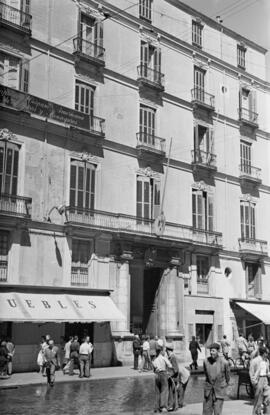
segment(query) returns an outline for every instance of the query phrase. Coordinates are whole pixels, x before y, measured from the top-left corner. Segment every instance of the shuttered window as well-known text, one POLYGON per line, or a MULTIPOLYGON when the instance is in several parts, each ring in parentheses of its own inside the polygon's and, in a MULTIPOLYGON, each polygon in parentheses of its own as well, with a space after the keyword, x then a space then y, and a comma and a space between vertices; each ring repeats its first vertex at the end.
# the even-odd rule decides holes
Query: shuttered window
POLYGON ((202 29, 203 27, 201 23, 194 21, 192 23, 192 43, 196 45, 197 46, 201 47, 202 45, 202 29))
POLYGON ((252 144, 241 141, 240 146, 240 154, 241 168, 241 172, 248 174, 251 174, 251 145, 252 144))
POLYGON ((152 0, 139 0, 139 17, 142 18, 146 19, 150 21, 151 21, 152 17, 152 0))
POLYGON ((13 195, 17 195, 18 173, 19 151, 19 146, 13 143, 5 141, 0 141, 0 193, 3 193, 13 195))
POLYGON ((137 176, 137 217, 141 218, 150 219, 155 219, 159 215, 160 211, 160 181, 150 178, 142 176, 137 176))
POLYGON ((75 108, 76 110, 90 115, 90 125, 93 126, 94 120, 94 88, 86 84, 76 81, 75 90, 75 108))
POLYGON ((237 65, 243 69, 245 69, 246 65, 245 58, 246 52, 246 48, 240 45, 237 45, 237 65))
POLYGON ((24 92, 28 92, 29 78, 29 61, 25 60, 23 61, 20 59, 11 55, 5 54, 0 51, 0 83, 11 88, 18 89, 24 92))
POLYGON ((244 239, 255 239, 256 234, 255 231, 255 204, 250 202, 242 201, 241 200, 240 207, 241 229, 241 238, 244 239))
POLYGON ((79 208, 84 209, 94 209, 95 201, 95 172, 96 168, 95 165, 86 162, 75 160, 71 160, 70 181, 70 206, 79 208))
POLYGON ((81 48, 82 53, 86 54, 91 56, 98 57, 104 53, 103 49, 103 22, 96 19, 91 16, 86 15, 81 13, 80 26, 80 37, 82 41, 81 48))
POLYGON ((194 98, 202 102, 204 102, 205 94, 205 90, 204 92, 205 86, 205 72, 204 70, 200 68, 195 66, 194 69, 194 84, 195 94, 194 98))
POLYGON ((155 112, 156 111, 151 108, 141 105, 140 107, 139 126, 139 130, 141 134, 141 138, 144 143, 153 146, 155 145, 155 112))
POLYGON ((214 230, 214 207, 213 196, 204 191, 193 189, 192 192, 192 208, 193 228, 200 229, 212 231, 214 230))
POLYGON ((259 264, 255 263, 245 263, 246 277, 247 298, 255 298, 253 297, 260 299, 262 295, 261 276, 261 268, 259 264))

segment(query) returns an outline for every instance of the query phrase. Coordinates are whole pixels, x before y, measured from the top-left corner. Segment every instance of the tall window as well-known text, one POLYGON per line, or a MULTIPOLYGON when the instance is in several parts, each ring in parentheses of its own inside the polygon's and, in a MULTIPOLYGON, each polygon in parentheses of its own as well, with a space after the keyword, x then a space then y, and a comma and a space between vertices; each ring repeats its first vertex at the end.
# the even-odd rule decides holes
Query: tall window
POLYGON ((192 43, 196 45, 197 46, 201 47, 202 45, 202 29, 203 27, 201 23, 200 22, 192 21, 192 43))
POLYGON ((194 228, 212 231, 214 230, 214 215, 213 196, 204 191, 193 189, 192 192, 192 204, 193 226, 194 228))
POLYGON ((153 145, 155 144, 155 110, 149 107, 142 105, 141 104, 140 109, 139 125, 140 137, 141 141, 146 144, 153 145))
POLYGON ((160 209, 160 181, 147 177, 141 176, 137 176, 137 217, 148 219, 154 219, 158 216, 160 209))
POLYGON ((11 88, 18 89, 22 90, 24 92, 28 92, 29 74, 29 61, 23 61, 16 57, 0 52, 0 83, 11 88))
POLYGON ((240 156, 241 168, 241 172, 248 174, 251 174, 251 144, 243 141, 241 141, 240 146, 240 156))
POLYGON ((255 121, 257 120, 257 116, 256 109, 257 111, 256 95, 256 91, 252 91, 246 88, 240 88, 239 97, 239 105, 241 113, 241 118, 243 118, 249 121, 255 121))
POLYGON ((199 161, 207 163, 207 162, 211 162, 211 156, 214 152, 214 148, 213 131, 208 127, 201 125, 197 124, 194 128, 194 143, 195 157, 195 161, 199 161))
POLYGON ((0 231, 0 281, 6 281, 7 279, 8 257, 9 243, 9 232, 1 230, 0 231))
POLYGON ((200 68, 195 66, 194 69, 194 84, 195 94, 194 98, 202 102, 204 102, 205 92, 204 90, 205 86, 205 72, 204 70, 200 68))
POLYGON ((80 28, 80 35, 82 52, 88 55, 95 57, 99 57, 99 55, 103 54, 103 22, 96 19, 90 16, 81 13, 80 28))
POLYGON ((19 146, 10 142, 4 141, 0 141, 0 193, 3 193, 13 195, 17 194, 18 171, 19 153, 19 146))
POLYGON ((75 285, 84 286, 88 285, 88 272, 89 262, 91 258, 91 242, 86 240, 72 239, 72 260, 71 281, 71 285, 75 285))
POLYGON ((244 239, 255 239, 255 204, 250 202, 242 201, 240 203, 240 207, 241 229, 241 238, 244 239))
POLYGON ((88 85, 78 81, 76 81, 75 90, 75 109, 79 111, 90 115, 90 119, 93 119, 94 113, 94 88, 88 85))
POLYGON ((246 48, 240 45, 237 45, 237 65, 243 69, 245 69, 246 65, 245 60, 246 48))
POLYGON ((152 17, 152 0, 140 0, 139 3, 139 17, 147 20, 151 21, 152 17))
POLYGON ((152 81, 158 82, 160 81, 161 65, 161 49, 153 46, 146 42, 142 41, 141 42, 141 72, 142 70, 141 76, 147 77, 147 79, 150 75, 152 81), (149 70, 150 68, 150 72, 149 74, 149 70))
POLYGON ((245 263, 246 279, 247 296, 248 298, 261 297, 261 267, 256 263, 245 263))
POLYGON ((84 209, 94 209, 95 199, 95 173, 96 167, 92 164, 86 162, 75 160, 71 160, 70 181, 70 206, 79 208, 84 209))

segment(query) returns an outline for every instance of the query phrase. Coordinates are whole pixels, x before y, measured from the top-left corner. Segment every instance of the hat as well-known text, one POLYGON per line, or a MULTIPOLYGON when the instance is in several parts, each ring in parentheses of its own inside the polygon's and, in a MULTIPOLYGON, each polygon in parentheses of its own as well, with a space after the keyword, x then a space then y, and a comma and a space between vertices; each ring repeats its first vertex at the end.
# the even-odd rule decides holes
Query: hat
POLYGON ((209 347, 209 349, 216 349, 218 351, 220 349, 220 345, 219 344, 215 342, 216 343, 212 343, 209 347))
POLYGON ((173 343, 168 343, 168 341, 165 345, 166 349, 171 350, 175 349, 174 348, 173 343))

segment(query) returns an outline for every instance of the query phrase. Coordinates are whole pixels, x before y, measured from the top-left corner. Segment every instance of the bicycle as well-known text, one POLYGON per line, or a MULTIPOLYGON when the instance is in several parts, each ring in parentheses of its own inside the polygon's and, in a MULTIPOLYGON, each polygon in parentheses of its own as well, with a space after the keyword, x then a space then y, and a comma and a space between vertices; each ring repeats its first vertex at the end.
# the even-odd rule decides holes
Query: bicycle
POLYGON ((239 369, 249 369, 250 361, 250 355, 248 353, 244 352, 245 353, 240 354, 240 356, 235 359, 235 367, 239 369))
POLYGON ((229 365, 230 370, 231 368, 235 368, 236 366, 236 364, 232 357, 229 356, 228 353, 223 353, 223 356, 228 363, 229 365))

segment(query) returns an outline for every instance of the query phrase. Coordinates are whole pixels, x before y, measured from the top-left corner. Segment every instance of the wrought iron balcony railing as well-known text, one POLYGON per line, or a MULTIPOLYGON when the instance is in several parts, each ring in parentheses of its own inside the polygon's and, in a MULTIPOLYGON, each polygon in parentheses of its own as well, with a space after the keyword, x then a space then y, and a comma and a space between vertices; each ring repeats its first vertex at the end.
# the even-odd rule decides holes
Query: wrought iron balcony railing
POLYGON ((71 285, 74 286, 88 286, 88 266, 73 266, 72 264, 71 271, 71 285))
POLYGON ((242 163, 239 167, 240 171, 240 177, 249 177, 256 180, 261 181, 261 169, 256 167, 252 166, 249 164, 242 163))
POLYGON ((268 246, 267 241, 259 240, 251 238, 247 238, 243 237, 238 239, 240 252, 246 252, 255 253, 266 256, 268 255, 268 246))
POLYGON ((145 65, 142 64, 138 66, 137 65, 138 79, 141 79, 146 80, 154 84, 156 84, 162 87, 164 87, 164 74, 163 74, 159 71, 153 69, 145 65))
POLYGON ((192 163, 194 164, 198 164, 216 168, 216 155, 209 152, 202 151, 201 149, 196 149, 198 150, 192 150, 192 163))
MULTIPOLYGON (((70 206, 65 208, 66 224, 70 223, 83 225, 99 229, 106 229, 111 231, 120 232, 137 235, 156 236, 154 220, 128 215, 101 211, 97 210, 85 209, 70 206)), ((175 240, 180 240, 184 242, 202 245, 209 245, 215 248, 222 248, 222 234, 217 232, 194 228, 191 226, 184 225, 168 222, 167 221, 162 238, 167 238, 175 240)))
POLYGON ((239 108, 239 119, 242 121, 246 121, 255 124, 257 124, 258 120, 258 113, 255 112, 245 108, 239 108))
POLYGON ((166 139, 158 137, 154 135, 144 132, 139 132, 136 134, 137 140, 137 147, 143 146, 149 148, 154 149, 160 152, 165 152, 165 149, 166 139))
POLYGON ((22 29, 27 32, 31 32, 31 25, 32 17, 31 15, 20 10, 10 6, 2 2, 0 2, 0 20, 21 28, 22 29))
POLYGON ((15 195, 5 194, 0 194, 0 212, 14 216, 18 216, 22 217, 29 218, 31 217, 32 199, 30 198, 15 195))
POLYGON ((73 40, 74 52, 82 54, 86 56, 104 61, 105 57, 105 49, 96 43, 93 43, 83 39, 80 36, 74 39, 73 40))
POLYGON ((205 88, 196 87, 195 88, 191 90, 192 100, 192 102, 198 102, 206 105, 210 107, 214 108, 215 104, 215 96, 206 92, 204 89, 205 88))
POLYGON ((6 282, 7 280, 8 265, 8 261, 6 260, 0 260, 0 282, 6 282))

